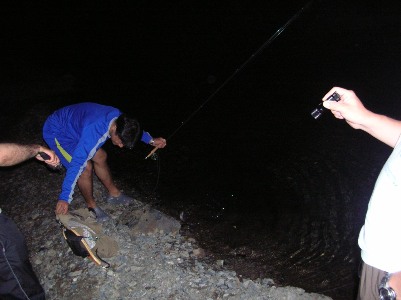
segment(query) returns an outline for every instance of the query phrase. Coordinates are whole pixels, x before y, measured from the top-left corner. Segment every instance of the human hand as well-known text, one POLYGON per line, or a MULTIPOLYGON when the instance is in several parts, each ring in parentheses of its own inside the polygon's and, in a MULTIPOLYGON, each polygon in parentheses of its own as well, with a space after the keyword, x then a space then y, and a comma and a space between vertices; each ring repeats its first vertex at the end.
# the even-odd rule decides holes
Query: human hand
POLYGON ((55 212, 57 216, 57 214, 67 214, 68 212, 69 203, 63 200, 59 200, 57 203, 55 212))
POLYGON ((144 158, 146 159, 153 156, 156 151, 160 148, 164 148, 166 145, 166 140, 163 138, 160 137, 153 139, 150 144, 150 145, 154 146, 153 150, 144 158))
POLYGON ((164 148, 166 145, 166 140, 164 138, 160 137, 153 139, 152 147, 153 146, 159 148, 164 148))
POLYGON ((364 127, 364 123, 368 117, 371 112, 365 108, 361 101, 352 90, 348 90, 340 87, 333 87, 323 98, 323 106, 331 111, 335 117, 339 119, 344 119, 352 127, 356 129, 360 129, 364 127), (340 95, 340 99, 338 102, 334 101, 325 101, 332 93, 336 92, 340 95))
POLYGON ((42 152, 46 154, 49 158, 44 159, 40 154, 36 155, 36 159, 43 161, 47 164, 53 167, 57 167, 60 163, 60 161, 58 157, 55 153, 55 152, 45 147, 40 146, 39 148, 39 152, 42 152))
POLYGON ((397 273, 392 273, 390 277, 388 282, 388 286, 389 286, 395 291, 396 295, 401 295, 401 272, 395 272, 397 273))

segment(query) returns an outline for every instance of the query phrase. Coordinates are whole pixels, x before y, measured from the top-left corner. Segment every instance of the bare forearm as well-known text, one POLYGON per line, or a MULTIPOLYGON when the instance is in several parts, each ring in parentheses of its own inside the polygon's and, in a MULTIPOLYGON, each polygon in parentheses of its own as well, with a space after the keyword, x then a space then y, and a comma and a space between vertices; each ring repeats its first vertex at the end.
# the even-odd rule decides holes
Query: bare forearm
POLYGON ((22 162, 28 159, 35 157, 41 150, 41 146, 32 144, 30 145, 22 145, 11 143, 4 143, 0 145, 0 166, 11 166, 22 162))
POLYGON ((401 121, 383 115, 372 113, 370 113, 368 117, 364 121, 360 129, 365 131, 374 137, 386 144, 394 148, 401 134, 401 121))

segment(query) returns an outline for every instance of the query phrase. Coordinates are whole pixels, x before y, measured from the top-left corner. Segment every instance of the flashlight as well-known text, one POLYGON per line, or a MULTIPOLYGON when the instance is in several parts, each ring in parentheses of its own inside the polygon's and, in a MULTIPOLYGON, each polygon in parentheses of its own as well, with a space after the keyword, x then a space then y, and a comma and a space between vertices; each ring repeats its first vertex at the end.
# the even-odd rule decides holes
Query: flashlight
MULTIPOLYGON (((53 166, 47 165, 49 168, 60 173, 61 174, 63 174, 65 170, 64 169, 63 165, 60 162, 57 166, 53 166)), ((50 158, 50 156, 44 152, 39 152, 38 154, 45 160, 49 160, 50 158)))
MULTIPOLYGON (((315 119, 318 119, 327 109, 323 106, 323 102, 320 102, 318 106, 311 112, 311 116, 315 119)), ((324 101, 339 101, 341 98, 341 96, 336 92, 335 92, 324 101)))

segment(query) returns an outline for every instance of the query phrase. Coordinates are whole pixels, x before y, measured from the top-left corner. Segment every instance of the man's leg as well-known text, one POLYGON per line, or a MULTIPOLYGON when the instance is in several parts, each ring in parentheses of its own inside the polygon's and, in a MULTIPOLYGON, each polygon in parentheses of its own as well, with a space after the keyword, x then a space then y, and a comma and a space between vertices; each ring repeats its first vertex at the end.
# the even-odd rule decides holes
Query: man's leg
POLYGON ((84 198, 88 208, 93 211, 96 215, 96 219, 101 222, 106 221, 110 218, 108 214, 104 212, 101 208, 96 205, 96 202, 93 196, 93 163, 89 160, 84 170, 81 174, 77 182, 77 183, 82 195, 84 198))
POLYGON ((131 203, 134 199, 122 193, 116 186, 112 178, 110 170, 107 163, 107 153, 103 149, 99 149, 95 155, 92 159, 94 167, 95 172, 98 177, 102 183, 108 191, 109 195, 107 199, 108 203, 116 205, 119 204, 127 205, 131 203))
POLYGON ((94 157, 92 159, 94 167, 95 172, 97 176, 102 183, 108 191, 109 195, 115 197, 119 196, 121 193, 114 183, 111 174, 109 167, 107 163, 107 154, 103 149, 99 149, 96 153, 94 157))
POLYGON ((87 165, 77 181, 77 183, 82 195, 83 196, 88 207, 89 208, 94 208, 96 207, 96 203, 93 196, 93 169, 92 162, 88 160, 87 165))
POLYGON ((36 275, 33 270, 28 256, 28 252, 23 235, 18 229, 15 223, 8 217, 0 213, 0 299, 26 299, 41 300, 45 299, 45 293, 36 275))

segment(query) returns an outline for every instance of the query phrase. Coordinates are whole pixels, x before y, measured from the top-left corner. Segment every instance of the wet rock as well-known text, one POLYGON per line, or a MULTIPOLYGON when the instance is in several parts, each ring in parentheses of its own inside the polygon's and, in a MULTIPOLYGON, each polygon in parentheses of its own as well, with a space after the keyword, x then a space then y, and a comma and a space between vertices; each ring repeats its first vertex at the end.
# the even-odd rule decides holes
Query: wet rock
POLYGON ((149 206, 145 206, 144 208, 133 211, 131 215, 132 234, 136 235, 140 233, 154 233, 158 232, 165 233, 171 233, 175 234, 179 232, 181 225, 179 221, 173 218, 168 216, 157 210, 152 208, 149 206))

